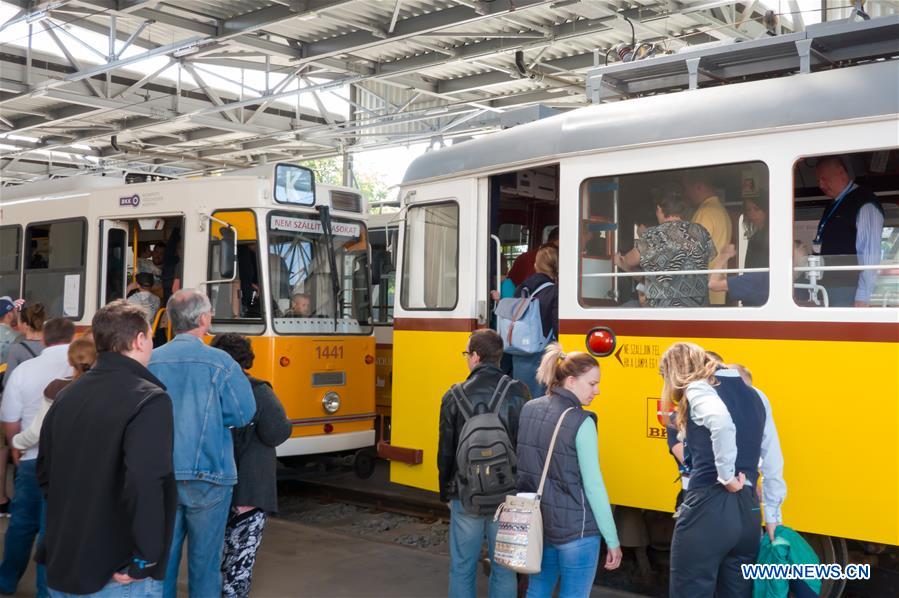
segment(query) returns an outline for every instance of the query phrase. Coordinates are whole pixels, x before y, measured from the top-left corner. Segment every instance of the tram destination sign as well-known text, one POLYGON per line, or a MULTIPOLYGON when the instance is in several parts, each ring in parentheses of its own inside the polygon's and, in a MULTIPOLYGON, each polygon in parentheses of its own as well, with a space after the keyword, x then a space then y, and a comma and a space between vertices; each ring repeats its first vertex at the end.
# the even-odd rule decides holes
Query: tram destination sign
MULTIPOLYGON (((285 216, 272 216, 270 225, 273 230, 314 234, 323 234, 323 229, 322 223, 318 220, 300 218, 285 216)), ((359 237, 361 230, 361 226, 355 223, 331 222, 331 233, 336 236, 351 237, 359 237)))

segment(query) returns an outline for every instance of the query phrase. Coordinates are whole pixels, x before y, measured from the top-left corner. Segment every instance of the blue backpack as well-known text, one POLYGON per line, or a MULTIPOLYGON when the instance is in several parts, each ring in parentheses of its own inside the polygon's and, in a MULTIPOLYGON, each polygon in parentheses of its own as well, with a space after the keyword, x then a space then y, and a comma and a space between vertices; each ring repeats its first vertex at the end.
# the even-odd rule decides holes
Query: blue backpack
POLYGON ((497 330, 504 342, 504 352, 514 355, 530 355, 541 353, 551 339, 551 334, 544 337, 540 305, 537 295, 544 289, 554 285, 554 282, 546 282, 530 293, 529 289, 523 288, 523 297, 501 299, 493 312, 496 316, 497 330))

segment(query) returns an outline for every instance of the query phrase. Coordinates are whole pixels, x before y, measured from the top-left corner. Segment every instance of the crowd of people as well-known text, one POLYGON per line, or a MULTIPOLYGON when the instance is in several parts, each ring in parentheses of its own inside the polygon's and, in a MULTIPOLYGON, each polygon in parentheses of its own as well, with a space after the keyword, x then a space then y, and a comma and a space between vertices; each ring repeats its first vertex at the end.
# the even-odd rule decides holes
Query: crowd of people
MULTIPOLYGON (((604 568, 611 571, 621 564, 622 554, 614 518, 600 468, 597 415, 585 409, 599 393, 600 367, 595 358, 584 352, 565 353, 557 342, 551 342, 541 354, 537 378, 546 393, 532 399, 527 385, 502 373, 503 339, 495 330, 483 329, 471 334, 464 354, 470 374, 465 381, 452 387, 442 398, 437 459, 441 500, 450 503, 450 597, 476 597, 476 571, 485 539, 490 563, 489 596, 517 596, 525 586, 528 598, 581 598, 589 595, 598 568, 603 540, 606 546, 604 568), (539 492, 543 526, 542 562, 538 573, 516 579, 516 573, 496 561, 494 548, 501 528, 494 513, 510 493, 532 497, 539 492), (497 415, 492 445, 513 447, 502 460, 503 451, 492 450, 494 474, 475 463, 470 456, 476 415, 497 415), (504 479, 511 468, 511 481, 504 479)), ((743 578, 740 565, 756 563, 761 539, 760 497, 764 498, 766 531, 772 542, 781 522, 781 506, 786 495, 782 455, 768 397, 752 385, 748 369, 736 364, 726 365, 718 355, 689 342, 674 343, 661 358, 662 397, 669 417, 669 449, 677 460, 684 488, 677 500, 671 554, 669 595, 674 597, 751 596, 752 581, 743 578)))
POLYGON ((217 334, 211 347, 203 342, 212 321, 211 305, 205 294, 192 290, 173 290, 166 307, 175 335, 171 341, 154 350, 148 309, 137 303, 116 299, 97 311, 88 329, 76 334, 75 325, 67 318, 48 318, 44 306, 0 297, 0 362, 5 366, 0 414, 7 449, 16 467, 13 499, 8 499, 3 485, 1 513, 10 513, 0 570, 0 594, 14 594, 30 560, 36 539, 37 596, 176 596, 183 546, 187 543, 188 586, 191 596, 249 596, 254 564, 268 513, 277 512, 275 448, 289 437, 293 428, 270 384, 249 375, 255 357, 249 340, 237 334, 217 334))
MULTIPOLYGON (((0 407, 0 516, 10 516, 0 568, 0 594, 14 594, 37 542, 37 596, 176 596, 183 549, 187 543, 188 589, 193 596, 249 596, 255 559, 268 514, 277 511, 275 448, 290 436, 292 427, 270 384, 249 375, 255 357, 249 339, 229 332, 206 344, 213 309, 206 294, 182 288, 171 265, 178 262, 160 242, 137 273, 129 299, 113 301, 97 311, 88 330, 78 333, 69 318, 50 318, 43 304, 0 297, 0 365, 4 366, 0 407), (154 350, 152 321, 163 299, 175 337, 154 350), (6 471, 10 460, 16 466, 13 499, 7 497, 6 471)), ((599 463, 597 415, 585 409, 599 393, 600 366, 590 354, 564 352, 558 343, 558 227, 543 244, 519 257, 493 299, 537 302, 539 351, 507 351, 509 340, 490 328, 473 332, 463 353, 470 375, 447 391, 441 402, 437 459, 440 497, 451 505, 449 596, 475 596, 477 566, 485 538, 491 562, 490 596, 514 596, 526 584, 528 597, 579 597, 589 595, 605 540, 605 569, 617 569, 623 556, 599 463), (498 524, 493 514, 508 493, 536 494, 542 487, 543 547, 540 572, 523 579, 493 561, 498 524), (482 438, 492 438, 489 452, 475 450, 482 438), (492 427, 486 437, 478 427, 486 420, 492 427)), ((678 341, 660 359, 663 401, 669 414, 668 444, 683 479, 671 549, 670 596, 750 595, 752 583, 741 576, 740 565, 754 562, 759 552, 762 496, 766 531, 772 541, 782 523, 780 507, 786 495, 782 456, 769 400, 753 384, 748 370, 696 345, 678 341)), ((655 206, 658 225, 644 231, 630 252, 616 257, 619 267, 647 271, 721 269, 734 254, 730 218, 709 182, 700 176, 685 178, 682 194, 664 193, 655 206)), ((826 157, 817 166, 819 185, 832 200, 819 224, 814 250, 850 265, 879 263, 874 244, 884 214, 875 196, 853 182, 842 160, 826 157)), ((767 272, 756 276, 650 276, 638 304, 658 306, 722 304, 726 292, 750 305, 763 303, 767 294, 767 272)), ((757 197, 745 201, 744 212, 750 233, 745 268, 768 267, 768 202, 757 197)), ((868 305, 874 271, 831 275, 830 305, 868 305)), ((306 318, 313 312, 310 295, 294 294, 288 314, 306 318)), ((804 248, 795 245, 794 260, 802 259, 804 248)))

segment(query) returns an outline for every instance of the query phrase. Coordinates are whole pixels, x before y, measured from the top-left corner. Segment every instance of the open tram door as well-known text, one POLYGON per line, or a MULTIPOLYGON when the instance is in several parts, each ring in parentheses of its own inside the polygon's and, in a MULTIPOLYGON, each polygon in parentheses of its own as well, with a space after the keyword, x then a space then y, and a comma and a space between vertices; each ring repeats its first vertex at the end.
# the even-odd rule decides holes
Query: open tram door
MULTIPOLYGON (((485 322, 487 326, 496 327, 493 313, 496 303, 490 296, 490 292, 496 290, 502 298, 509 297, 534 271, 534 261, 537 250, 551 239, 557 238, 559 219, 559 166, 555 164, 499 174, 482 180, 479 189, 481 213, 479 220, 479 237, 488 240, 488 250, 482 259, 485 276, 481 277, 483 288, 479 290, 479 296, 489 308, 485 322)), ((511 371, 509 360, 504 358, 504 369, 511 371)))
POLYGON ((129 245, 130 227, 128 222, 119 220, 105 219, 100 221, 101 230, 100 267, 99 303, 98 308, 103 306, 114 300, 125 298, 128 279, 129 270, 133 270, 134 262, 128 251, 129 245))

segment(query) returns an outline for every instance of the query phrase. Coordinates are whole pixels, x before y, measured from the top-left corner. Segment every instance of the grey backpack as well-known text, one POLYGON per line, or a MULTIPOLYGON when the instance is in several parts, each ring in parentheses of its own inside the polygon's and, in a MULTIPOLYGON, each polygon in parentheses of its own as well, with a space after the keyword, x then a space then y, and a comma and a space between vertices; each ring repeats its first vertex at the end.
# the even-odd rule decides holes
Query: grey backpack
POLYGON ((475 515, 492 515, 508 494, 514 494, 516 490, 516 479, 517 457, 508 433, 498 414, 509 390, 517 382, 505 374, 499 382, 487 406, 486 412, 477 413, 459 384, 452 386, 451 391, 465 420, 460 435, 456 455, 457 473, 456 477, 459 499, 468 514, 475 515))

